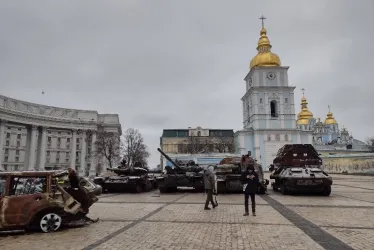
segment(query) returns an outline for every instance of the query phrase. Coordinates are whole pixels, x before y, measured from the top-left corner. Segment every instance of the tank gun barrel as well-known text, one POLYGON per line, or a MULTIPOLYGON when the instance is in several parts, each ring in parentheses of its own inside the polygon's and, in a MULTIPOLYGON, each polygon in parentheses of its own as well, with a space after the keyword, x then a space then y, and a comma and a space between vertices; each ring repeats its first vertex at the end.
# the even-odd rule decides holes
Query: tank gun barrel
POLYGON ((178 169, 180 169, 180 166, 175 162, 166 154, 159 148, 156 149, 169 161, 178 169))

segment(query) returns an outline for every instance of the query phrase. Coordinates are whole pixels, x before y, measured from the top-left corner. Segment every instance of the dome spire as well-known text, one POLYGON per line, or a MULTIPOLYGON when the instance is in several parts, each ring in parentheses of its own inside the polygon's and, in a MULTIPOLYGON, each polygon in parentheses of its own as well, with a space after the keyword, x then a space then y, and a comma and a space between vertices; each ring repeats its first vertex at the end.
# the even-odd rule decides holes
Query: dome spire
POLYGON ((307 106, 308 103, 306 98, 305 97, 304 92, 305 94, 305 90, 304 88, 300 89, 302 90, 303 96, 301 100, 301 110, 298 114, 297 124, 300 125, 305 125, 309 124, 309 119, 312 119, 313 117, 313 113, 309 111, 308 107, 307 106))
POLYGON ((325 120, 325 124, 328 125, 333 124, 337 124, 337 122, 333 116, 333 112, 332 114, 330 105, 328 105, 328 110, 329 110, 327 114, 327 118, 325 120))
POLYGON ((251 60, 250 67, 251 70, 254 67, 263 67, 280 66, 281 64, 279 57, 275 54, 271 52, 272 45, 271 47, 270 41, 267 35, 267 32, 264 25, 264 20, 266 19, 263 15, 258 19, 261 19, 262 27, 261 31, 260 32, 260 37, 258 41, 258 45, 257 48, 258 54, 251 60))

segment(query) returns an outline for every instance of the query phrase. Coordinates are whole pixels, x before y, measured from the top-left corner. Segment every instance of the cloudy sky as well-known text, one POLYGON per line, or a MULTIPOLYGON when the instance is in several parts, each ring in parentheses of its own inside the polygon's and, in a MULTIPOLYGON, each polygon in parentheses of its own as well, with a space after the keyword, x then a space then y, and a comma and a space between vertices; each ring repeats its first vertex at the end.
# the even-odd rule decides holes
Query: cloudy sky
POLYGON ((374 0, 348 1, 338 0, 314 1, 288 0, 279 1, 169 0, 67 1, 0 1, 0 93, 7 96, 48 105, 82 109, 94 109, 101 113, 119 113, 123 130, 130 127, 139 128, 152 154, 150 161, 152 167, 158 163, 157 149, 163 128, 183 128, 201 126, 207 128, 232 129, 242 129, 242 107, 240 99, 245 94, 245 84, 243 79, 249 70, 249 62, 256 53, 256 46, 261 26, 259 18, 263 13, 267 18, 265 24, 274 52, 279 55, 284 66, 289 66, 289 84, 298 87, 295 91, 296 103, 300 102, 301 88, 305 87, 310 109, 316 117, 325 118, 329 104, 339 124, 348 128, 356 138, 363 140, 374 135, 372 128, 374 121, 373 109, 374 105, 374 0), (42 89, 46 94, 42 96, 42 89))

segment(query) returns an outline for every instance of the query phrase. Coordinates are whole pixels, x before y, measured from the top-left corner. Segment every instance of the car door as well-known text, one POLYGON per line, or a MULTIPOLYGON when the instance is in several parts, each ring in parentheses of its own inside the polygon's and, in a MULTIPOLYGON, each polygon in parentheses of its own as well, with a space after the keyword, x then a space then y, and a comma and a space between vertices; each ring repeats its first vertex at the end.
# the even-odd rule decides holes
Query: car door
POLYGON ((47 185, 47 177, 17 176, 11 176, 10 180, 10 184, 7 196, 2 199, 2 204, 3 220, 2 222, 4 227, 21 227, 27 224, 32 216, 31 212, 38 210, 38 207, 42 207, 48 204, 46 189, 47 185))

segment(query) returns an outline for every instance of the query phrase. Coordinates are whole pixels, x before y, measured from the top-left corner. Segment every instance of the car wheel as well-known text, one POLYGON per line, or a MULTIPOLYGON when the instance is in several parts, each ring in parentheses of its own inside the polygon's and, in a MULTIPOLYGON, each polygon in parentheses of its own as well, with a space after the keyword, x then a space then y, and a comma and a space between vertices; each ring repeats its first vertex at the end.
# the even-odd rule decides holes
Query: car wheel
POLYGON ((330 196, 331 192, 331 186, 328 186, 324 188, 323 193, 324 196, 330 196))
POLYGON ((62 220, 61 216, 55 213, 46 213, 40 218, 39 225, 41 231, 45 233, 53 232, 58 230, 61 226, 62 224, 62 220))

